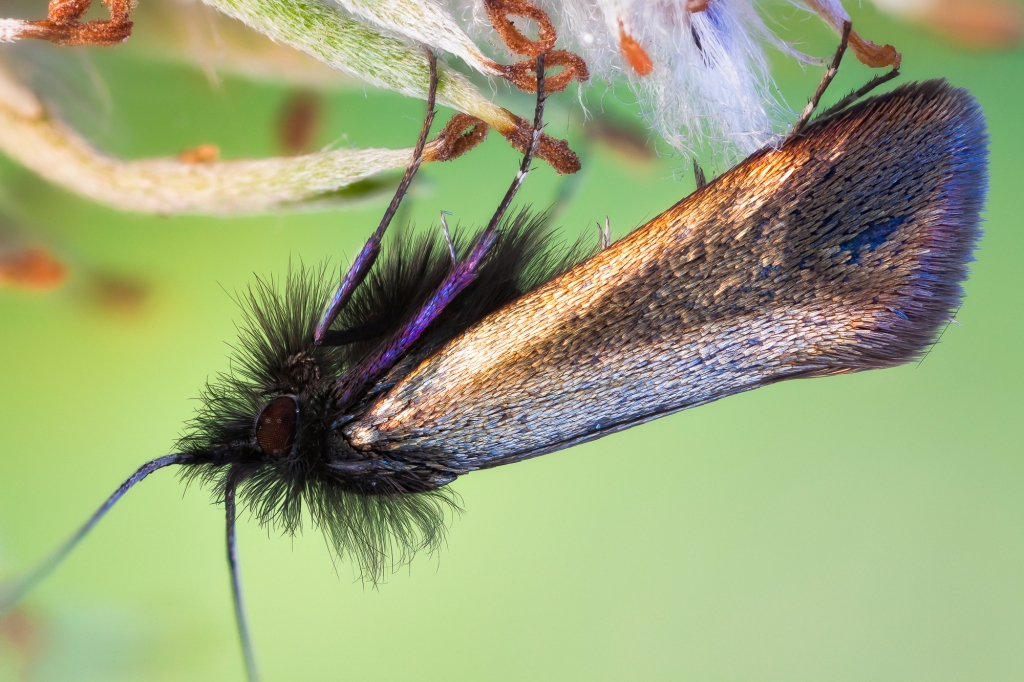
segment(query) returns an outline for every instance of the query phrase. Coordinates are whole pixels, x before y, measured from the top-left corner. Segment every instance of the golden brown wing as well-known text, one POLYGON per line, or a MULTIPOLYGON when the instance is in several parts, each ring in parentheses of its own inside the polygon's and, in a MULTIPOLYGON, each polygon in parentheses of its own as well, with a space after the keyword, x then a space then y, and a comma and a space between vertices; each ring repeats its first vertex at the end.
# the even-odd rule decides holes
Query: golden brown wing
POLYGON ((343 431, 353 447, 402 459, 426 460, 467 471, 536 456, 729 395, 783 379, 893 366, 919 356, 957 305, 975 241, 986 184, 986 139, 982 112, 971 96, 940 81, 908 85, 813 125, 778 149, 760 152, 607 249, 478 323, 424 362, 343 431))

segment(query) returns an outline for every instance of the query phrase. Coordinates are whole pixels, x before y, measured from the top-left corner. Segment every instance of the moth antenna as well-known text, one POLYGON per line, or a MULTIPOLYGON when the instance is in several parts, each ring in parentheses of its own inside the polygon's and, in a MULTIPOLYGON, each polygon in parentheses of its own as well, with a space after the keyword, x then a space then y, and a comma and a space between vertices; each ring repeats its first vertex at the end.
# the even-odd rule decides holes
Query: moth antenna
POLYGON ((246 669, 247 679, 251 682, 258 682, 259 677, 245 613, 244 604, 241 589, 241 580, 237 554, 237 546, 235 525, 236 517, 235 494, 237 481, 233 477, 229 477, 224 494, 224 499, 226 518, 226 534, 227 554, 231 576, 233 600, 236 621, 246 669))
POLYGON ((852 25, 851 21, 844 21, 841 41, 831 63, 827 69, 811 99, 806 106, 790 132, 790 136, 798 134, 808 122, 826 89, 834 78, 847 48, 852 25))
POLYGON ((365 278, 380 252, 383 237, 422 162, 424 148, 435 113, 435 104, 438 79, 435 54, 428 48, 424 48, 428 57, 430 77, 426 112, 418 140, 413 153, 413 160, 407 168, 392 200, 384 214, 378 227, 358 254, 323 314, 314 334, 314 345, 321 345, 330 326, 347 303, 358 286, 365 278))
MULTIPOLYGON (((347 371, 338 381, 333 393, 334 409, 341 410, 350 405, 371 385, 393 366, 455 297, 475 279, 477 270, 497 236, 497 226, 529 171, 534 154, 541 136, 545 96, 544 53, 536 56, 537 84, 537 99, 533 135, 520 167, 504 197, 485 230, 481 233, 473 249, 465 261, 457 264, 445 278, 431 297, 426 301, 413 318, 400 329, 385 346, 362 362, 347 371)), ((341 422, 335 421, 330 428, 336 428, 341 422)))
POLYGON ((707 185, 706 176, 695 157, 693 163, 695 180, 697 190, 701 189, 707 185))
POLYGON ((154 472, 165 467, 177 464, 188 464, 194 462, 194 456, 186 454, 171 454, 153 460, 143 465, 119 487, 89 519, 85 524, 49 556, 28 573, 0 591, 0 616, 4 615, 18 603, 21 599, 54 570, 89 532, 124 495, 128 490, 154 472))
POLYGON ((863 86, 857 90, 852 92, 841 99, 832 106, 820 114, 816 118, 824 118, 839 112, 868 94, 876 88, 900 75, 899 68, 894 68, 885 74, 875 76, 863 86))
POLYGON ((453 266, 457 265, 458 261, 456 252, 450 233, 446 218, 447 215, 452 215, 452 212, 441 210, 440 215, 444 236, 446 241, 453 266))

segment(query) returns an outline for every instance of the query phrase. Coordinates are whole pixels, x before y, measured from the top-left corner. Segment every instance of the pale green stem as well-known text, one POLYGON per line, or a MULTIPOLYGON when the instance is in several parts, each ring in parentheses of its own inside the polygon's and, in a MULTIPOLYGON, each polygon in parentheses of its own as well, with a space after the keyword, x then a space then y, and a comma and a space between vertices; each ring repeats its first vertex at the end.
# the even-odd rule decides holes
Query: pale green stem
POLYGON ((97 151, 76 133, 50 117, 35 95, 0 70, 0 152, 57 185, 95 201, 121 210, 161 214, 227 214, 256 213, 307 200, 345 187, 383 171, 405 167, 412 159, 412 149, 345 149, 292 157, 190 164, 173 158, 122 160, 97 151))
MULTIPOLYGON (((426 55, 421 51, 396 39, 388 37, 317 0, 203 0, 209 5, 242 21, 259 32, 302 51, 332 66, 374 85, 424 99, 427 94, 429 73, 426 55)), ((437 98, 440 103, 486 121, 503 133, 518 127, 512 114, 484 97, 465 77, 443 64, 439 64, 439 84, 437 98)))
POLYGON ((500 70, 494 61, 486 57, 446 9, 435 0, 333 0, 353 15, 406 37, 411 40, 460 57, 470 66, 487 75, 500 75, 500 70))

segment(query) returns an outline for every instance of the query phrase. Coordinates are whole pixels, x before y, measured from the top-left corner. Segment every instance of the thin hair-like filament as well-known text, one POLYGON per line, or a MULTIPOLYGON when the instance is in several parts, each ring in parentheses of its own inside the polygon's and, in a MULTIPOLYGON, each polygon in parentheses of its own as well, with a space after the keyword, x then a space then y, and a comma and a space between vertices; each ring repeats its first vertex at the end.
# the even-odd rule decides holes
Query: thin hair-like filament
POLYGON ((0 615, 4 614, 12 608, 33 588, 48 576, 70 553, 79 543, 119 500, 123 497, 125 493, 152 473, 167 466, 191 463, 194 459, 193 455, 178 453, 163 456, 146 463, 127 479, 114 492, 81 527, 49 556, 23 577, 0 589, 0 615))

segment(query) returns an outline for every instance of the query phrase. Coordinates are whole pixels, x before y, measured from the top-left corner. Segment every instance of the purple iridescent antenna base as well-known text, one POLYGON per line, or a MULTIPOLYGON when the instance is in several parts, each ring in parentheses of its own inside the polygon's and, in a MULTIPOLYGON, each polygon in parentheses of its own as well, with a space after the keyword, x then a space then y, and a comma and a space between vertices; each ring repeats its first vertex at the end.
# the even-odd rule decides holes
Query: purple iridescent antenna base
POLYGON ((393 198, 378 227, 357 256, 319 321, 314 334, 314 345, 321 345, 331 325, 344 308, 359 285, 365 278, 380 252, 382 239, 422 161, 423 150, 435 113, 435 103, 438 80, 436 65, 436 56, 428 49, 427 51, 430 75, 430 81, 427 102, 427 111, 413 155, 413 160, 406 170, 393 198))
MULTIPOLYGON (((544 84, 544 54, 537 56, 537 101, 532 139, 517 173, 498 208, 467 258, 452 269, 435 292, 411 320, 394 336, 392 341, 341 377, 334 392, 334 402, 337 409, 341 410, 355 402, 361 394, 387 372, 422 335, 427 328, 459 294, 475 279, 477 270, 497 237, 497 227, 515 195, 530 170, 530 165, 541 135, 545 97, 544 84)), ((336 421, 331 428, 337 427, 342 422, 336 421)))

